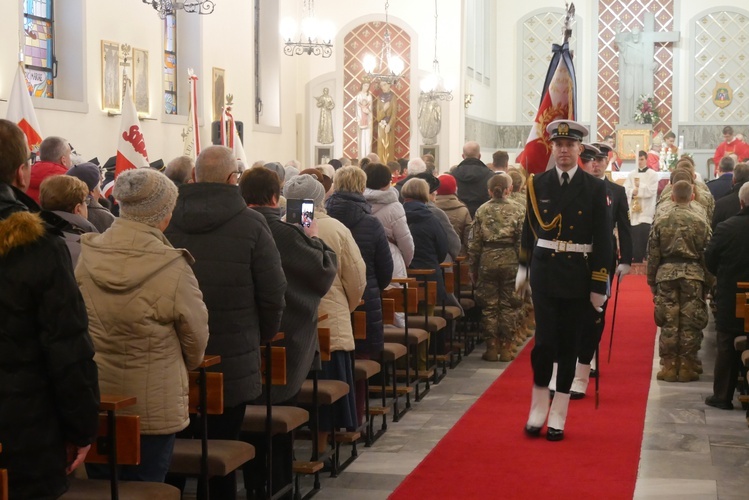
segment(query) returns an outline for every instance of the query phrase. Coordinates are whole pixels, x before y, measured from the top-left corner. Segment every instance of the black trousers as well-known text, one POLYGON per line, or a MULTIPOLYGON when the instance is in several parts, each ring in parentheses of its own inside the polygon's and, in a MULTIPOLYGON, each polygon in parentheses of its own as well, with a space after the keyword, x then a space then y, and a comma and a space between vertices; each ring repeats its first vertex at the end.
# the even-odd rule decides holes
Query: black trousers
POLYGON ((734 338, 742 333, 735 334, 718 330, 716 333, 717 354, 714 369, 714 374, 713 395, 720 400, 730 402, 733 400, 734 394, 736 388, 740 358, 740 354, 734 348, 734 338))
POLYGON ((641 263, 647 256, 647 249, 649 234, 652 224, 642 223, 637 225, 633 225, 631 228, 631 232, 633 247, 633 256, 632 263, 641 263))
POLYGON ((593 308, 592 304, 588 303, 585 314, 587 318, 581 328, 580 347, 578 353, 578 362, 581 364, 590 365, 596 350, 598 349, 604 329, 606 311, 609 301, 608 299, 603 306, 603 312, 599 313, 593 308))
POLYGON ((534 375, 534 385, 542 387, 548 387, 552 373, 554 360, 558 361, 557 384, 557 392, 568 394, 574 377, 575 367, 579 346, 581 327, 587 320, 586 313, 587 309, 592 307, 588 298, 562 298, 550 297, 543 293, 534 289, 532 293, 536 322, 535 345, 531 354, 531 359, 534 375))

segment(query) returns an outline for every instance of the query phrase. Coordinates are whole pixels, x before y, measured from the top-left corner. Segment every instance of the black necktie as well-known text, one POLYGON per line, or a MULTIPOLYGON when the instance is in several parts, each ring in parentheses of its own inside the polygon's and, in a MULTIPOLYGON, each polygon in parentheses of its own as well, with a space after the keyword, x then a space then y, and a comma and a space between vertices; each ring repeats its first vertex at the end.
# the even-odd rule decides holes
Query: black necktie
POLYGON ((561 186, 563 191, 568 187, 569 183, 569 176, 567 172, 563 172, 562 175, 562 182, 561 186))

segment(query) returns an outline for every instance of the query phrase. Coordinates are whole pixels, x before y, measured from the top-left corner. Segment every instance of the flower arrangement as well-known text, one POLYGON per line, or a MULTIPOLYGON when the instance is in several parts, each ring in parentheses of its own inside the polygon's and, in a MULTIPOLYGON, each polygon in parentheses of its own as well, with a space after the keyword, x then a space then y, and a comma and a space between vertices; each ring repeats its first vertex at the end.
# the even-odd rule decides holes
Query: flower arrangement
POLYGON ((640 95, 637 107, 637 111, 634 116, 635 122, 642 124, 654 124, 659 120, 659 116, 654 98, 646 95, 640 95))

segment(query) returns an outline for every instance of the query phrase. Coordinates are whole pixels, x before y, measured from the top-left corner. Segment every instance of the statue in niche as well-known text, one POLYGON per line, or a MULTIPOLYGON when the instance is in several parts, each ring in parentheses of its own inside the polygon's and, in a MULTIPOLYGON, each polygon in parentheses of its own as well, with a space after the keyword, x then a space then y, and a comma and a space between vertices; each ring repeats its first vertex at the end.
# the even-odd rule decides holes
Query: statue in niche
POLYGON ((397 105, 397 99, 394 93, 391 89, 391 84, 385 81, 381 81, 379 85, 381 92, 378 98, 376 114, 376 121, 378 126, 377 153, 382 163, 385 164, 396 159, 394 151, 395 147, 395 132, 397 105))
POLYGON ((431 145, 436 143, 436 137, 439 133, 441 129, 441 106, 439 100, 430 98, 422 94, 419 98, 418 107, 418 114, 417 119, 420 132, 426 145, 431 145))
POLYGON ((332 121, 333 123, 332 112, 335 106, 333 99, 329 94, 329 89, 324 87, 322 96, 315 97, 317 102, 316 105, 320 110, 320 114, 317 137, 318 143, 325 144, 330 144, 334 142, 332 121))
POLYGON ((362 82, 360 92, 355 96, 356 114, 356 118, 358 133, 358 156, 361 158, 369 154, 372 148, 373 107, 373 99, 370 90, 370 81, 366 79, 362 82))
POLYGON ((656 64, 654 55, 656 43, 678 42, 680 32, 654 32, 654 15, 648 11, 644 13, 643 28, 634 27, 631 32, 622 32, 620 27, 615 35, 615 39, 619 52, 619 125, 630 125, 635 123, 634 117, 640 96, 654 97, 653 75, 656 64))

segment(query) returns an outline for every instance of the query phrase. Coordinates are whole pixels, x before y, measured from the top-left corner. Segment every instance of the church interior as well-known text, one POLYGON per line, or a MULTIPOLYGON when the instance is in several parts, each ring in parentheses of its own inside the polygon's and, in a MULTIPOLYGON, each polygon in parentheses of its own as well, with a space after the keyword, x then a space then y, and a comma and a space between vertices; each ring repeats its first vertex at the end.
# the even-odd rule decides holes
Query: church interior
MULTIPOLYGON (((487 166, 496 150, 506 151, 512 167, 540 120, 539 108, 554 46, 567 42, 575 70, 568 117, 590 130, 583 142, 601 143, 611 136, 619 162, 606 176, 621 185, 638 166, 638 154, 644 150, 655 163, 659 179, 666 183, 680 155, 689 154, 698 178, 706 182, 720 176, 715 153, 729 125, 733 135, 749 135, 749 4, 744 0, 579 0, 571 14, 562 0, 385 0, 344 2, 333 0, 118 0, 6 0, 0 22, 0 117, 8 114, 20 59, 42 136, 63 136, 82 162, 96 158, 101 165, 117 155, 123 117, 133 102, 151 166, 221 141, 227 106, 236 125, 246 164, 297 161, 300 170, 346 158, 356 163, 369 153, 379 153, 383 162, 433 155, 436 177, 462 162, 465 143, 475 141, 487 166), (361 132, 361 98, 374 108, 367 133, 361 132), (565 37, 565 18, 572 33, 565 37)), ((712 314, 701 344, 702 375, 687 384, 659 381, 659 344, 650 289, 645 285, 646 263, 635 264, 620 288, 612 284, 596 379, 581 402, 572 402, 564 443, 533 442, 521 432, 530 399, 532 337, 525 338, 514 361, 489 363, 481 359, 482 344, 470 350, 479 318, 457 324, 456 349, 434 367, 431 387, 424 379, 399 394, 408 411, 397 419, 394 407, 373 418, 373 430, 388 427, 375 442, 338 441, 341 459, 356 458, 341 471, 315 468, 315 459, 296 469, 296 489, 320 499, 449 498, 632 498, 747 499, 749 452, 747 400, 733 399, 733 411, 708 406, 716 357, 716 329, 712 314)), ((299 439, 294 447, 297 461, 314 455, 309 441, 299 439)), ((199 484, 192 478, 182 498, 202 498, 199 484)), ((240 473, 238 498, 246 498, 240 473)), ((368 402, 380 408, 379 394, 368 402)))

